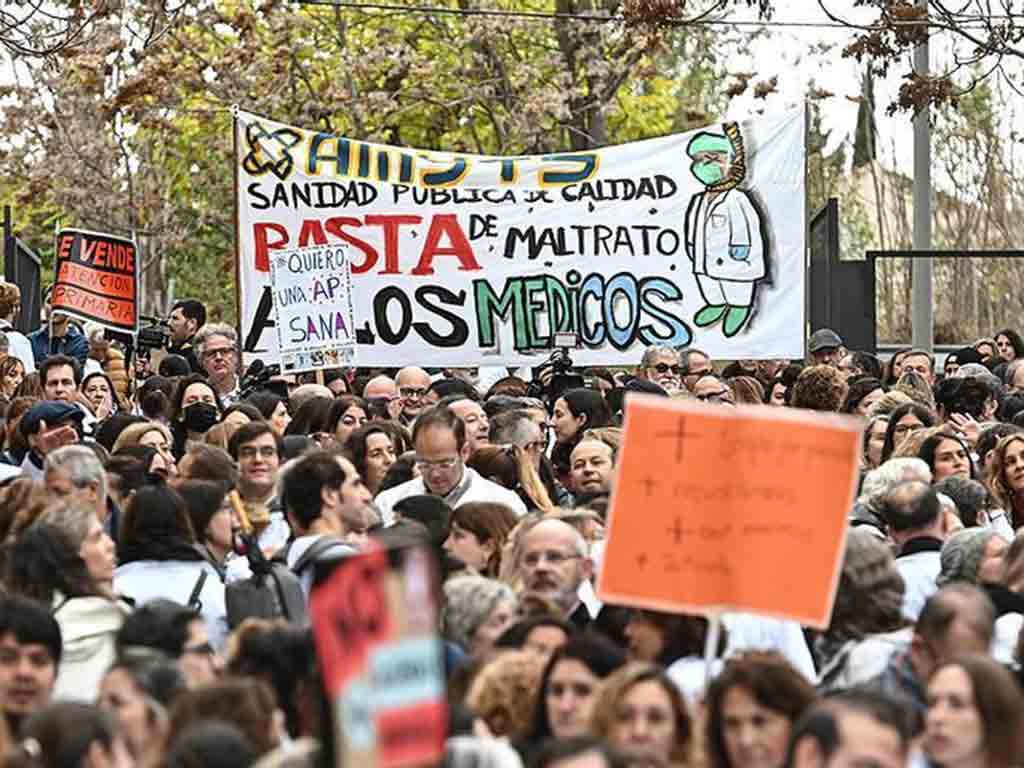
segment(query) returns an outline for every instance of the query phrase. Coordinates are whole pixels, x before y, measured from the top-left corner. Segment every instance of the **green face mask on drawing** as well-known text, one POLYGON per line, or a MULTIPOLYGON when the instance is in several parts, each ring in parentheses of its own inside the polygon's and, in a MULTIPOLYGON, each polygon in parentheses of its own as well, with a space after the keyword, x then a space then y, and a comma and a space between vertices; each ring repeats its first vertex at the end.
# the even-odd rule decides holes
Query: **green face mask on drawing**
POLYGON ((714 185, 723 179, 724 175, 719 165, 709 162, 698 162, 693 164, 692 170, 695 176, 700 182, 706 186, 714 185))

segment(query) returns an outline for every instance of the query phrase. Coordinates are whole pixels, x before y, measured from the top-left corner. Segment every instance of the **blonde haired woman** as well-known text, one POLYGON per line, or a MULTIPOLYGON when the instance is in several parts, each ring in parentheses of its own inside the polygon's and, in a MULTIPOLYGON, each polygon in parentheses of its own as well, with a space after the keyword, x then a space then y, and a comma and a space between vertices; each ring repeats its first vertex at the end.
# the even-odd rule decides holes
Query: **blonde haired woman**
POLYGON ((692 724, 680 692, 661 667, 651 663, 629 663, 606 678, 591 713, 591 733, 623 751, 650 757, 667 766, 680 767, 692 765, 691 750, 692 724))

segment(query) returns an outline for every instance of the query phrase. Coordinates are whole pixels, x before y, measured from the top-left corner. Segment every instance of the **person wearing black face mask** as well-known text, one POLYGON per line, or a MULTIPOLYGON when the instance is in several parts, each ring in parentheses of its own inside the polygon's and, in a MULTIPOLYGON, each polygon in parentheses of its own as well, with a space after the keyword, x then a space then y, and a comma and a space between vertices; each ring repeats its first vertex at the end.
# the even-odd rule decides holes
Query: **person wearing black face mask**
POLYGON ((206 432, 219 422, 222 411, 220 400, 214 389, 201 374, 193 374, 180 380, 175 394, 171 419, 171 427, 174 438, 174 444, 172 450, 176 460, 180 460, 186 451, 190 442, 201 442, 206 432))

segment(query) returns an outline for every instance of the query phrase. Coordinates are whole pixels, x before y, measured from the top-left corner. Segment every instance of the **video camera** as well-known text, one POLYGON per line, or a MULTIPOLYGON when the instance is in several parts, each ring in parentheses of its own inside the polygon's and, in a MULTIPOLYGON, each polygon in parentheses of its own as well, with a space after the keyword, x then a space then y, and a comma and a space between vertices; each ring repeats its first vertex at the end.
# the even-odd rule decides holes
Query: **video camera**
POLYGON ((583 375, 573 371, 574 364, 568 350, 576 347, 576 335, 571 333, 556 333, 554 343, 555 349, 546 362, 534 369, 534 378, 528 386, 527 395, 544 400, 550 411, 558 398, 567 390, 586 386, 586 380, 583 375))
POLYGON ((135 341, 136 353, 139 358, 148 360, 153 349, 164 349, 169 346, 170 338, 167 321, 156 317, 140 315, 139 320, 148 324, 140 327, 135 341))
POLYGON ((271 382, 272 378, 281 374, 281 368, 279 364, 266 365, 262 360, 256 359, 244 372, 239 383, 239 400, 244 400, 255 391, 267 389, 287 401, 288 397, 287 386, 282 383, 280 386, 275 386, 276 382, 271 382))

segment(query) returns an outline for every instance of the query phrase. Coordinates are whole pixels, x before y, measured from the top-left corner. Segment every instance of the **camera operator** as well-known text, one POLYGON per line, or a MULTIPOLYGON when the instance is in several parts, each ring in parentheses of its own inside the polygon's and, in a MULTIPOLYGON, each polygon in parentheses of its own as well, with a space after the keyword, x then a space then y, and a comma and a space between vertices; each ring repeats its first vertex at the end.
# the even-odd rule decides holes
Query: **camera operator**
POLYGON ((195 352, 194 339, 196 333, 206 322, 206 308, 200 301, 192 299, 183 299, 175 303, 168 318, 167 325, 170 332, 170 342, 168 348, 168 354, 182 356, 187 360, 193 372, 203 372, 203 368, 195 352))

